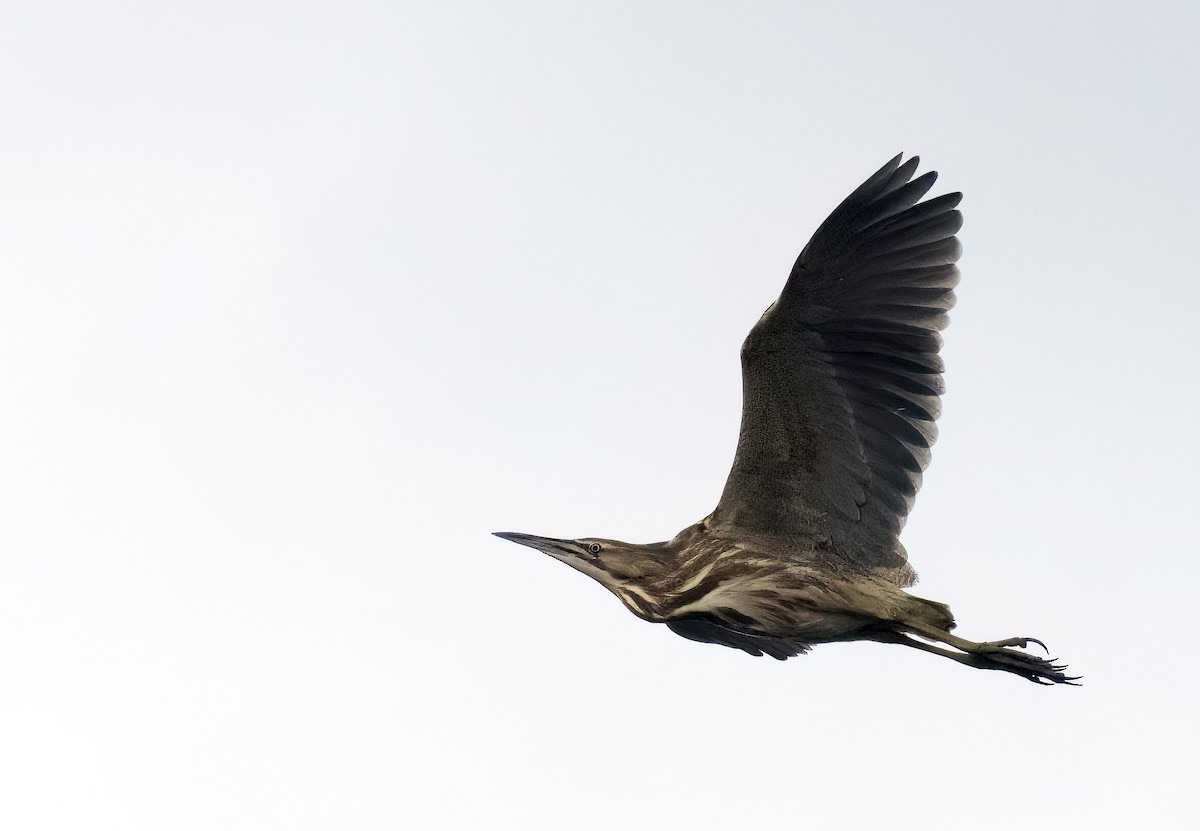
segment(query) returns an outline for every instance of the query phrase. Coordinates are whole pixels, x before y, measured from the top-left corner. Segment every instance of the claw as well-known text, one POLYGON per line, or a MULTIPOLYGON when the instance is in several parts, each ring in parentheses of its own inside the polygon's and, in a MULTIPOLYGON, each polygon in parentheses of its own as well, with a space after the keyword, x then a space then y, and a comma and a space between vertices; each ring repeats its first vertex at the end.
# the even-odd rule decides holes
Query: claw
POLYGON ((1031 637, 1013 637, 998 641, 981 643, 980 646, 986 649, 997 649, 1002 650, 1006 648, 1017 647, 1015 648, 1026 649, 1030 643, 1038 644, 1048 656, 1049 652, 1045 644, 1039 639, 1031 637))
MULTIPOLYGON (((991 663, 991 668, 1004 669, 1040 685, 1051 685, 1062 683, 1076 686, 1080 676, 1065 676, 1066 664, 1055 663, 1056 658, 1047 659, 1016 650, 1002 648, 988 650, 978 654, 980 658, 991 663)), ((1041 642, 1031 638, 1011 638, 1006 641, 989 643, 989 647, 995 647, 999 644, 1024 647, 1024 641, 1036 642, 1044 647, 1041 642)))

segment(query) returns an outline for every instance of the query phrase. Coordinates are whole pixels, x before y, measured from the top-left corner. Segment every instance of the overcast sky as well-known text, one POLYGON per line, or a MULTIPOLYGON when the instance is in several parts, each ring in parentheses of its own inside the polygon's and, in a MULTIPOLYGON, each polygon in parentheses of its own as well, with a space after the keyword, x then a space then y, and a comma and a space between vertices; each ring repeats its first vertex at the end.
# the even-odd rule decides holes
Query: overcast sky
POLYGON ((1195 656, 1198 280, 1197 7, 1187 3, 241 3, 36 3, 5 12, 0 37, 0 826, 13 829, 730 829, 1196 828, 1197 670, 1195 656), (944 351, 948 369, 942 436, 903 540, 922 579, 913 592, 952 604, 965 638, 1039 637, 1087 678, 1084 688, 1048 688, 887 645, 832 644, 785 663, 691 642, 635 618, 597 584, 542 555, 489 536, 492 531, 665 540, 715 506, 733 454, 740 411, 739 347, 819 221, 860 181, 901 150, 942 174, 933 192, 964 191, 963 276, 944 351))

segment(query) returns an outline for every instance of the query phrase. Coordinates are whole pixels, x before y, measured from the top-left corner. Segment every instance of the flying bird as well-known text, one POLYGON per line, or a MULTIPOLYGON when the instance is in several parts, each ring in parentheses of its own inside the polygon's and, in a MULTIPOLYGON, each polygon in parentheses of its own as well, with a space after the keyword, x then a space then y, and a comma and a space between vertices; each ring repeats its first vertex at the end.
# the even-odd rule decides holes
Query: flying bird
POLYGON ((664 625, 682 637, 785 660, 824 642, 872 641, 912 647, 976 668, 1007 671, 1039 684, 1071 684, 1064 665, 1024 650, 1042 641, 1027 636, 977 643, 952 634, 956 622, 948 606, 903 591, 917 580, 898 537, 915 498, 937 434, 943 367, 938 354, 959 275, 960 192, 922 201, 937 177, 932 171, 913 179, 919 159, 895 157, 848 196, 819 227, 797 259, 779 297, 753 326, 742 347, 743 413, 734 462, 716 509, 666 542, 635 544, 602 538, 556 539, 504 531, 495 535, 541 551, 598 581, 639 618, 664 625))

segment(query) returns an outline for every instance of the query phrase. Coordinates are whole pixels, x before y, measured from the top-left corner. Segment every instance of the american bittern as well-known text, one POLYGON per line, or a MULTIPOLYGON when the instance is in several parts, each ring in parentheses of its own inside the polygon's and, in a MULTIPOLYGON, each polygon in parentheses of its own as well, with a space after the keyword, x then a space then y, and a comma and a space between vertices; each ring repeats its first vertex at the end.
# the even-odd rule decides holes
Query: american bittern
POLYGON ((813 644, 859 640, 898 644, 940 655, 976 668, 1008 671, 1040 684, 1072 683, 1063 666, 1021 650, 1036 638, 1017 637, 978 643, 953 636, 954 619, 947 605, 903 592, 917 578, 897 537, 912 506, 937 433, 943 366, 938 353, 958 277, 959 192, 921 201, 937 177, 932 171, 912 180, 919 159, 897 156, 859 187, 822 224, 797 259, 780 296, 752 329, 742 346, 743 414, 735 461, 715 511, 664 543, 634 544, 599 538, 560 540, 507 532, 496 535, 538 549, 590 576, 611 591, 638 617, 665 625, 683 637, 783 659, 806 652, 813 644))

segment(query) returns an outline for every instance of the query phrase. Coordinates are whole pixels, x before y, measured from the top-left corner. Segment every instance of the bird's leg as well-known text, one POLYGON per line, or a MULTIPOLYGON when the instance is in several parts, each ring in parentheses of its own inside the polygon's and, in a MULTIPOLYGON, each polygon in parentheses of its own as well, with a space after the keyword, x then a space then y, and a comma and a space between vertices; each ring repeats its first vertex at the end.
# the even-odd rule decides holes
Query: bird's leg
POLYGON ((1004 652, 1009 647, 1026 648, 1029 643, 1037 643, 1043 650, 1047 650, 1044 643, 1038 639, 1029 637, 1015 637, 993 642, 974 642, 954 635, 946 631, 918 622, 905 621, 905 626, 921 636, 950 645, 965 652, 974 653, 1004 652))
POLYGON ((960 663, 982 669, 1004 670, 1040 684, 1071 684, 1079 678, 1065 675, 1066 666, 1054 663, 1054 659, 1046 659, 1017 650, 1011 647, 1025 648, 1030 643, 1035 643, 1045 649, 1041 641, 1034 638, 1018 637, 992 642, 973 642, 919 622, 906 621, 904 626, 918 636, 943 643, 961 652, 946 649, 896 633, 893 642, 950 658, 960 663))
POLYGON ((885 637, 878 638, 883 642, 903 645, 948 658, 962 664, 978 668, 984 668, 977 661, 975 656, 965 653, 939 647, 933 644, 915 639, 901 633, 891 632, 885 637))

